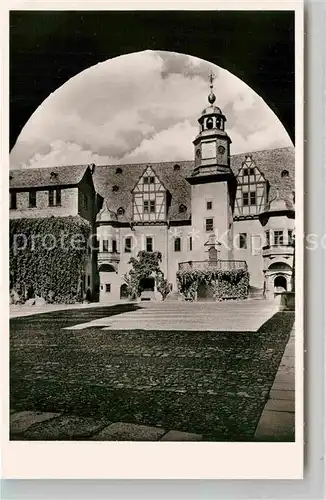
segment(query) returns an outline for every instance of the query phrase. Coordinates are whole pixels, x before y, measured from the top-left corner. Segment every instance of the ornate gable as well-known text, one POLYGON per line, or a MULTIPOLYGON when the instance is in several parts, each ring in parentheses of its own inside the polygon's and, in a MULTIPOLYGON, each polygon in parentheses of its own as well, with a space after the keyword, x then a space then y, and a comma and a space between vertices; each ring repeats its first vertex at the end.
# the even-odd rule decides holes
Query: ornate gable
POLYGON ((259 214, 265 206, 267 199, 267 183, 265 178, 253 160, 251 155, 247 155, 237 175, 237 183, 238 183, 234 213, 234 216, 250 216, 259 214))
POLYGON ((158 177, 153 169, 149 166, 147 166, 140 178, 132 190, 133 196, 133 220, 136 222, 153 222, 166 220, 166 190, 163 184, 158 177))

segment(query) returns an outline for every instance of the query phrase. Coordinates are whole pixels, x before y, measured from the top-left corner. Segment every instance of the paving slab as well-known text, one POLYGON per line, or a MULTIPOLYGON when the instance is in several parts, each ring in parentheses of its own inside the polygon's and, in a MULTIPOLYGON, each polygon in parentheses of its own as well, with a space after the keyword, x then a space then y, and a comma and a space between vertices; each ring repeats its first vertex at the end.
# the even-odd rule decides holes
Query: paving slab
POLYGON ((191 433, 172 430, 173 431, 170 431, 162 437, 160 441, 201 441, 203 438, 203 436, 198 434, 191 433))
POLYGON ((255 440, 289 441, 294 439, 295 427, 295 414, 292 412, 270 411, 264 411, 262 415, 256 430, 255 436, 255 440))
POLYGON ((294 401, 295 399, 295 391, 293 390, 279 390, 272 388, 272 389, 269 394, 269 397, 272 401, 273 399, 282 400, 289 400, 294 401))
POLYGON ((23 411, 15 413, 10 417, 10 434, 16 434, 25 432, 30 427, 34 424, 55 418, 55 417, 59 416, 59 413, 44 412, 23 411))
POLYGON ((281 411, 294 412, 295 410, 295 402, 294 400, 274 399, 269 399, 266 404, 265 406, 265 410, 268 411, 281 411))
POLYGON ((90 437, 98 432, 111 423, 108 420, 89 417, 82 417, 62 415, 52 420, 35 424, 26 431, 24 435, 25 438, 31 440, 66 440, 79 439, 90 437))
POLYGON ((113 441, 157 441, 164 435, 166 431, 160 428, 141 425, 118 422, 119 423, 114 423, 104 428, 101 432, 94 436, 93 436, 92 440, 113 441))

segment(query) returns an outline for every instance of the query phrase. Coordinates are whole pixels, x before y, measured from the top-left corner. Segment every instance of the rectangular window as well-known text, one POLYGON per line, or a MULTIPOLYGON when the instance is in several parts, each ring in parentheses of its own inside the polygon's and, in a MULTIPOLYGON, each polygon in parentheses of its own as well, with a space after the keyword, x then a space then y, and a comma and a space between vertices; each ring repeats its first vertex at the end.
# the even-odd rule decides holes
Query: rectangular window
POLYGON ((146 237, 146 251, 148 252, 152 252, 153 250, 153 238, 151 237, 146 237))
POLYGON ((239 236, 239 248, 242 249, 247 249, 247 233, 240 233, 239 236))
POLYGON ((90 287, 91 283, 91 278, 89 274, 87 277, 87 286, 90 287))
POLYGON ((17 209, 17 196, 16 192, 11 192, 10 195, 10 209, 17 209))
POLYGON ((293 230, 288 230, 288 244, 291 245, 293 244, 293 230))
POLYGON ((62 189, 58 188, 56 190, 56 206, 60 206, 61 204, 61 190, 62 189))
POLYGON ((107 283, 105 286, 105 289, 106 293, 110 293, 111 291, 111 284, 107 283))
POLYGON ((248 206, 249 204, 249 194, 248 192, 244 192, 242 193, 243 201, 243 206, 248 206))
POLYGON ((52 189, 50 189, 48 193, 48 204, 50 207, 54 206, 54 190, 52 189))
POLYGON ((144 177, 143 180, 144 184, 146 184, 146 186, 149 182, 148 183, 149 179, 148 177, 144 177))
POLYGON ((125 243, 124 252, 127 253, 131 253, 132 241, 131 237, 126 237, 125 239, 125 243))
POLYGON ((109 248, 109 244, 108 240, 103 240, 103 252, 108 252, 109 248))
POLYGON ((29 193, 29 207, 31 208, 35 208, 36 206, 36 190, 31 190, 29 193))
POLYGON ((243 171, 243 176, 248 176, 248 168, 244 168, 243 171))
POLYGON ((190 235, 189 240, 189 251, 192 251, 192 238, 190 235))
POLYGON ((255 169, 254 168, 250 168, 249 171, 249 175, 251 176, 255 174, 255 169))
POLYGON ((250 205, 256 205, 256 192, 254 191, 252 192, 250 192, 250 205))
POLYGON ((150 200, 150 213, 155 213, 156 206, 155 201, 156 200, 150 200))
POLYGON ((148 200, 144 200, 144 206, 143 204, 144 209, 144 213, 148 213, 149 211, 149 202, 148 200))
POLYGON ((174 240, 174 251, 176 252, 180 252, 181 250, 181 238, 179 237, 175 237, 174 240))
POLYGON ((205 230, 208 231, 213 231, 214 229, 214 222, 212 218, 207 218, 205 221, 205 230))
POLYGON ((114 238, 114 240, 112 240, 112 251, 113 253, 117 253, 117 242, 114 238))
POLYGON ((207 210, 211 210, 212 208, 212 201, 207 201, 206 205, 207 209, 207 210))
POLYGON ((274 245, 283 245, 283 230, 274 230, 274 245))
POLYGON ((154 184, 155 182, 155 177, 151 176, 150 178, 149 176, 149 180, 150 184, 154 184))
POLYGON ((265 232, 266 242, 266 246, 270 246, 270 231, 268 230, 266 231, 265 232))

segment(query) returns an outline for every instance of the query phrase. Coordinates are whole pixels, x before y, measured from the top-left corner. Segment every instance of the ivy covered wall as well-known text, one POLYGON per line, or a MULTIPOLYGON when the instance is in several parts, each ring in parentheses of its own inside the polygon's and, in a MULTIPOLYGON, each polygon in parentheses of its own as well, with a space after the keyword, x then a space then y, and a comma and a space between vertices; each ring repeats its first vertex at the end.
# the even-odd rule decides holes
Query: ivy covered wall
POLYGON ((223 270, 215 268, 208 268, 206 269, 197 269, 178 271, 177 276, 178 288, 180 292, 186 299, 195 300, 199 294, 200 290, 204 290, 208 296, 215 300, 234 299, 247 299, 249 291, 249 272, 245 269, 239 269, 223 270))
POLYGON ((72 303, 82 300, 81 281, 89 254, 87 246, 91 232, 91 225, 78 216, 62 217, 38 218, 34 219, 26 218, 10 220, 10 289, 23 298, 32 293, 48 301, 60 303, 72 303))

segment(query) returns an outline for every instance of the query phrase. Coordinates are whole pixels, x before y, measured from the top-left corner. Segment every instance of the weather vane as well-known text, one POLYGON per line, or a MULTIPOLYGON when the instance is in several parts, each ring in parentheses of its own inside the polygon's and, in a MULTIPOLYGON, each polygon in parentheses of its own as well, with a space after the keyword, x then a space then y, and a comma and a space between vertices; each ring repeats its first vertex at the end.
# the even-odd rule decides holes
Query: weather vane
POLYGON ((213 88, 213 83, 215 79, 215 76, 211 70, 211 72, 209 76, 209 80, 211 89, 213 88))

